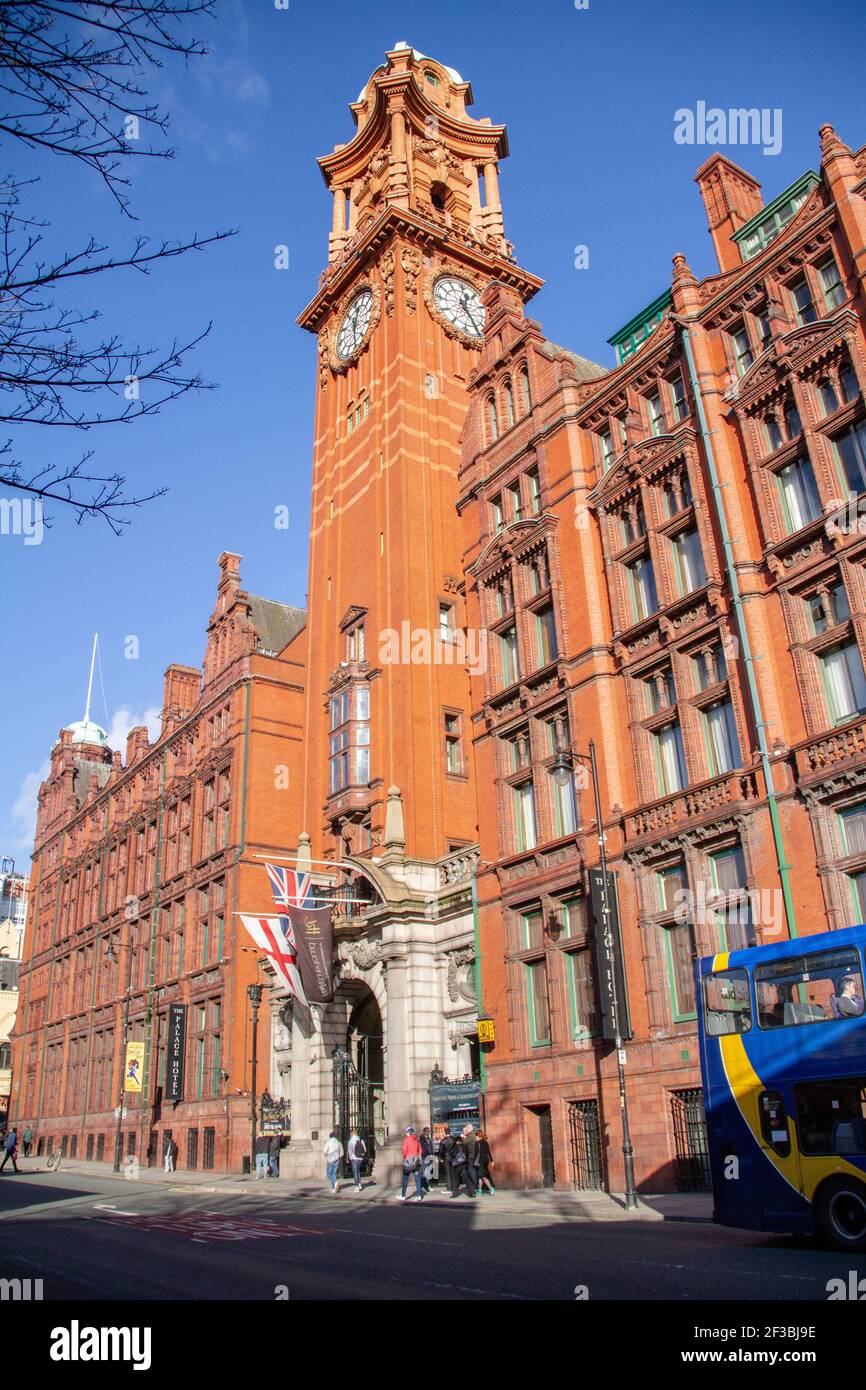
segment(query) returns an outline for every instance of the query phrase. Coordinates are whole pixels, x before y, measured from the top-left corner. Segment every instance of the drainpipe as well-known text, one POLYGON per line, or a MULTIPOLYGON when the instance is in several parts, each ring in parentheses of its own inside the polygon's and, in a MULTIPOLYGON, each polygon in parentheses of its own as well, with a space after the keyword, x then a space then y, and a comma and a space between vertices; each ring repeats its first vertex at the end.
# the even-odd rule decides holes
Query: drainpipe
POLYGON ((790 879, 790 869, 783 840, 772 765, 766 738, 766 726, 754 668, 754 659, 744 615, 742 597, 730 537, 723 495, 694 359, 688 322, 676 316, 672 316, 681 329, 690 381, 697 409, 701 434, 711 482, 717 518, 722 538, 725 572, 729 583, 739 639, 743 656, 750 702, 756 727, 761 763, 765 780, 775 853, 782 892, 789 935, 792 939, 798 935, 790 879))

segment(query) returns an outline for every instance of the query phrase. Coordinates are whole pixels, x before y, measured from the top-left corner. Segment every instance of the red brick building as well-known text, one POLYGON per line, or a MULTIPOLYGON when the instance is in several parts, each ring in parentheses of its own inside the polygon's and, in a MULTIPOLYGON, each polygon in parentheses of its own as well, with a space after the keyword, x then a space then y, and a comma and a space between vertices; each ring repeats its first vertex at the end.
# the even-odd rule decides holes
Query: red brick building
MULTIPOLYGON (((236 914, 271 910, 260 855, 287 845, 293 790, 299 787, 305 637, 305 611, 248 594, 241 587, 238 555, 224 553, 202 669, 173 664, 166 670, 160 734, 152 745, 144 726, 129 731, 125 759, 108 747, 104 730, 87 720, 63 728, 52 751, 50 774, 41 787, 15 1041, 11 1111, 20 1126, 35 1129, 39 1153, 55 1145, 73 1157, 112 1160, 121 1083, 123 1022, 128 997, 129 1039, 145 1044, 141 1095, 127 1094, 121 1130, 123 1154, 154 1162, 170 1133, 178 1148, 178 1166, 237 1170, 250 1142, 251 1013, 245 990, 258 976, 258 956, 236 914), (173 1002, 187 1004, 185 1099, 177 1104, 164 1100, 168 1009, 173 1002)), ((267 1077, 269 1028, 260 1021, 261 1080, 267 1077)))
POLYGON ((473 725, 479 798, 481 1003, 495 1021, 496 1041, 486 1056, 487 1116, 503 1178, 514 1184, 624 1185, 616 1058, 600 1038, 587 867, 598 863, 598 830, 583 755, 591 738, 597 747, 606 854, 617 883, 632 1030, 625 1065, 638 1185, 652 1191, 699 1180, 702 1123, 691 957, 752 942, 841 926, 866 917, 866 540, 858 518, 866 486, 864 283, 866 275, 866 147, 854 155, 827 125, 821 131, 821 173, 808 172, 765 207, 755 179, 716 153, 697 172, 720 272, 698 282, 681 255, 674 255, 672 285, 611 338, 618 366, 604 370, 548 342, 508 287, 494 282, 485 293, 485 341, 472 379, 459 504, 464 530, 468 621, 490 632, 490 669, 473 683, 473 725))

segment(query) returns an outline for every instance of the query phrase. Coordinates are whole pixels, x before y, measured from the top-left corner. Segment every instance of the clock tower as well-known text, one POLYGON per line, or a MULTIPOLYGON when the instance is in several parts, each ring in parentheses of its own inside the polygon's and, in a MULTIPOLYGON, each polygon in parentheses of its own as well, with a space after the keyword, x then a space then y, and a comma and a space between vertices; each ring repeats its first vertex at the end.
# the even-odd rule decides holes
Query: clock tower
POLYGON ((467 115, 473 93, 459 73, 401 43, 388 53, 350 109, 357 129, 353 139, 318 161, 334 202, 328 261, 317 293, 298 321, 318 338, 318 369, 311 519, 304 814, 315 859, 396 852, 413 860, 432 861, 477 839, 468 674, 486 659, 485 635, 466 631, 460 529, 455 507, 467 389, 484 335, 483 292, 494 279, 506 284, 526 301, 542 283, 518 267, 504 232, 498 185, 498 161, 508 153, 505 127, 467 115))

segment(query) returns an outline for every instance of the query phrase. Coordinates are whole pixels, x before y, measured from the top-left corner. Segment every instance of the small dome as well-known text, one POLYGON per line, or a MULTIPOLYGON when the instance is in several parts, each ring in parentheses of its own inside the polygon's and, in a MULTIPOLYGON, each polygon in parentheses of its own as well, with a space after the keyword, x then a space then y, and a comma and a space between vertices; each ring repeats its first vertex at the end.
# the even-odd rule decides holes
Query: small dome
POLYGON ((91 721, 80 720, 72 723, 66 727, 67 731, 72 732, 72 743, 84 743, 108 747, 107 733, 102 727, 91 721))

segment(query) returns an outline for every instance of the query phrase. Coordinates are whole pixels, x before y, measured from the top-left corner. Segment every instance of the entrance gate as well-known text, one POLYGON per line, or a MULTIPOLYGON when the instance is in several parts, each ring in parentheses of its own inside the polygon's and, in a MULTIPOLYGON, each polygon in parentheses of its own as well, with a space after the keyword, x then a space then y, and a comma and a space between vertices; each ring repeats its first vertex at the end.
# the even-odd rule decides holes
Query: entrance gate
POLYGON ((572 1163, 572 1183, 576 1190, 603 1190, 604 1178, 598 1103, 596 1099, 569 1102, 569 1128, 572 1163))
POLYGON ((374 1085, 356 1069, 346 1048, 338 1046, 333 1051, 333 1127, 345 1149, 352 1128, 356 1129, 366 1146, 366 1154, 361 1172, 368 1175, 373 1171, 375 1145, 373 1099, 374 1085))

